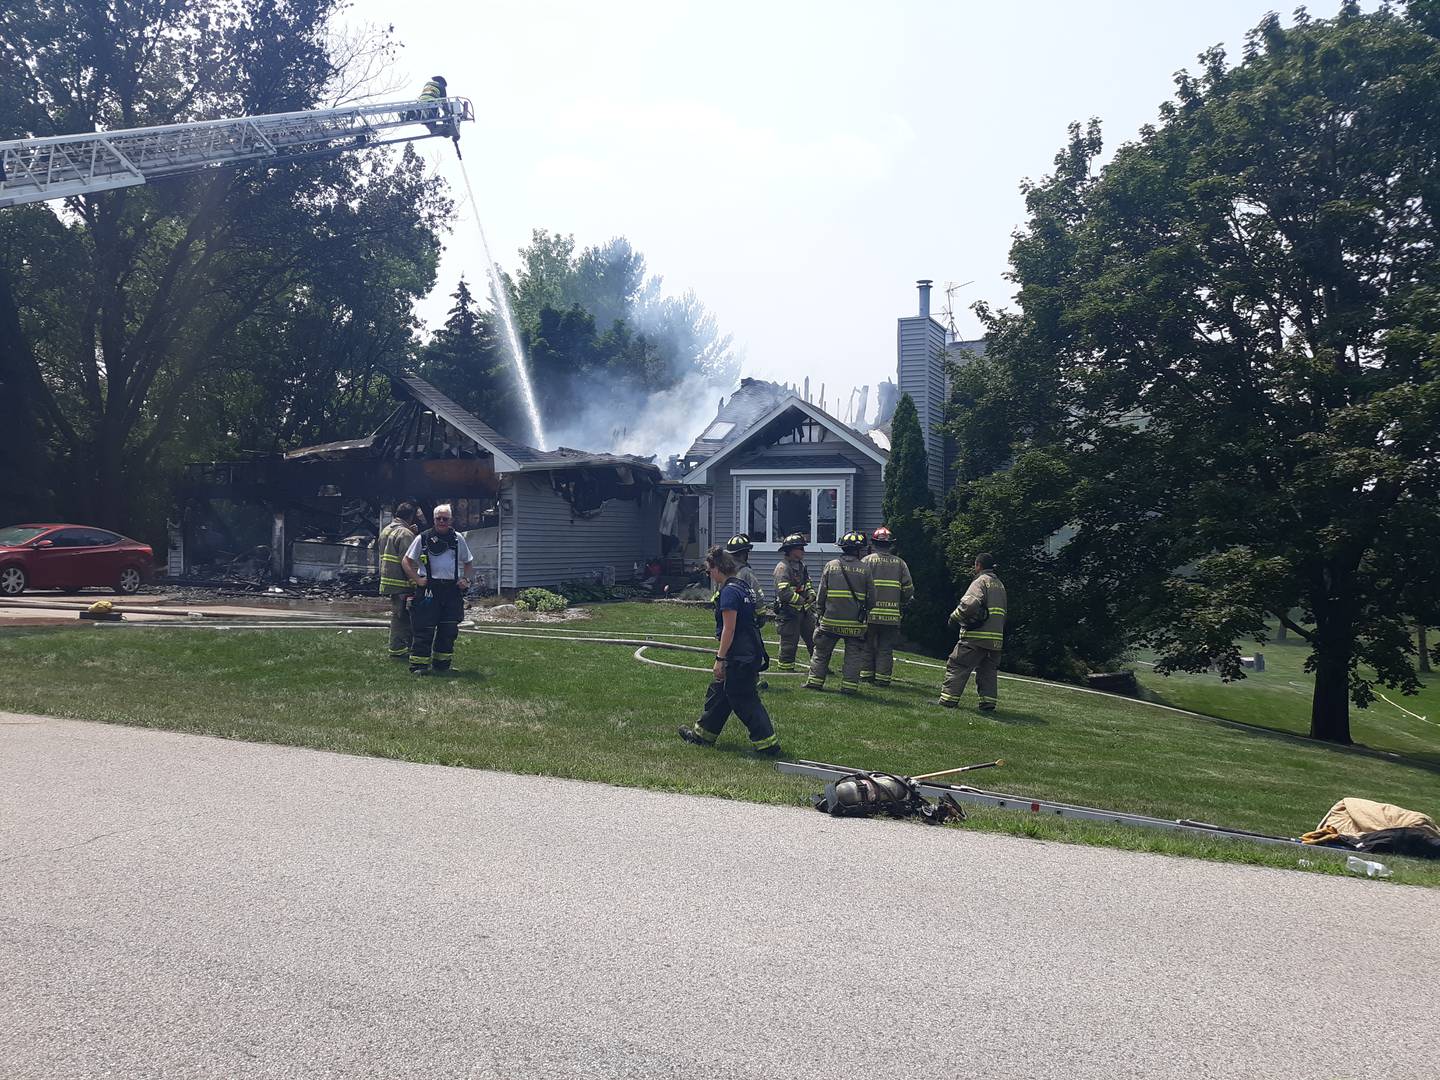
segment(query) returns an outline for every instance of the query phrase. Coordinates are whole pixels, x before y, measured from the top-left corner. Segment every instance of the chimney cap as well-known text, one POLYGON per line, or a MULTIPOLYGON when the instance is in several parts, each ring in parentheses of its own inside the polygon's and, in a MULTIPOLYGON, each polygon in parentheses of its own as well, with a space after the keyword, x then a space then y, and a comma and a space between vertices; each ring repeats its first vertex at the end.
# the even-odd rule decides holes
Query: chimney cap
POLYGON ((927 287, 933 285, 933 279, 917 279, 917 287, 927 287))

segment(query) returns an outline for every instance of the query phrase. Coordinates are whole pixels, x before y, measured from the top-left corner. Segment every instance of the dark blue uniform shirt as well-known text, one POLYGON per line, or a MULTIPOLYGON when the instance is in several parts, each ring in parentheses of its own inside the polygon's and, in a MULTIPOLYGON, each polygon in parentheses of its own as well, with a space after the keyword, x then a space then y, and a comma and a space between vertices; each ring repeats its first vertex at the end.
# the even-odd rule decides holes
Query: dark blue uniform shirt
POLYGON ((736 614, 735 633, 729 655, 737 660, 746 660, 755 658, 757 654, 756 641, 758 634, 755 623, 756 600, 751 590, 737 578, 730 578, 721 588, 715 606, 716 636, 718 641, 723 631, 723 610, 734 610, 736 614))

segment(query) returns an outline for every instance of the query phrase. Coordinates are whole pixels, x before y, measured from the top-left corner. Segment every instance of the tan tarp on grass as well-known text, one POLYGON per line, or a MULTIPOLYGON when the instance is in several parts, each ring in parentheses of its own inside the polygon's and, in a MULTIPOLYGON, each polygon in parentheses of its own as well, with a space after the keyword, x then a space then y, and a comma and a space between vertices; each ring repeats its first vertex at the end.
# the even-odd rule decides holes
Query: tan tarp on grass
POLYGON ((1402 828, 1419 829, 1440 837, 1440 829, 1430 816, 1392 805, 1355 798, 1345 798, 1336 803, 1317 826, 1317 832, 1330 827, 1343 835, 1353 836, 1387 829, 1402 828))

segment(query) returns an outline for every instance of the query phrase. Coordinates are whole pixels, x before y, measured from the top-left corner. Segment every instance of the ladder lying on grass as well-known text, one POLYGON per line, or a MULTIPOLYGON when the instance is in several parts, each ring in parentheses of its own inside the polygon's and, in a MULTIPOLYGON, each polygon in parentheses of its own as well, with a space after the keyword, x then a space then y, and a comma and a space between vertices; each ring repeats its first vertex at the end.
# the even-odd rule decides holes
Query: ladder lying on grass
MULTIPOLYGON (((1100 809, 984 790, 966 786, 918 779, 920 792, 931 799, 947 795, 960 802, 997 809, 1021 811, 1068 819, 1135 827, 1166 830, 1185 835, 1214 837, 1296 847, 1315 850, 1297 838, 1274 836, 1185 819, 1172 820, 1100 809)), ((831 780, 866 771, 828 763, 801 760, 794 762, 778 761, 777 768, 781 773, 831 780)))

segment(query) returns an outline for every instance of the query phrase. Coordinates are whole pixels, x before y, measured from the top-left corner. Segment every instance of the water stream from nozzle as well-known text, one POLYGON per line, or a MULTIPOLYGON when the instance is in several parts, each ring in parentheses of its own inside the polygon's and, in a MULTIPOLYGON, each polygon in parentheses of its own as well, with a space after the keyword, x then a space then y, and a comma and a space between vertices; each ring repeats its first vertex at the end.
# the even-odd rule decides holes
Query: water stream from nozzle
POLYGON ((492 257, 486 234, 478 210, 478 204, 462 158, 459 163, 469 199, 472 213, 481 241, 494 304, 501 321, 531 426, 534 442, 537 449, 546 450, 546 437, 531 381, 528 367, 515 323, 507 292, 498 267, 492 257))

